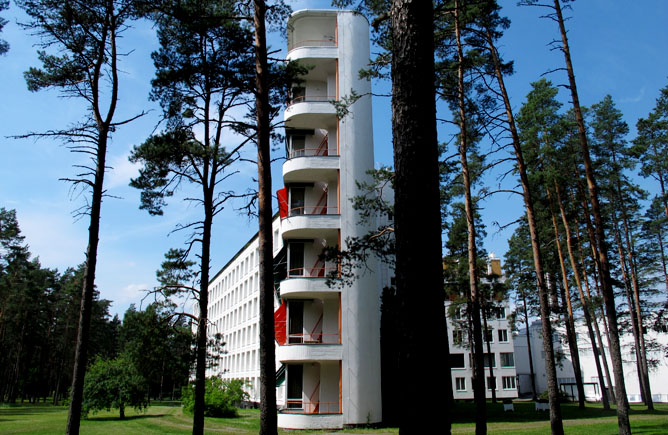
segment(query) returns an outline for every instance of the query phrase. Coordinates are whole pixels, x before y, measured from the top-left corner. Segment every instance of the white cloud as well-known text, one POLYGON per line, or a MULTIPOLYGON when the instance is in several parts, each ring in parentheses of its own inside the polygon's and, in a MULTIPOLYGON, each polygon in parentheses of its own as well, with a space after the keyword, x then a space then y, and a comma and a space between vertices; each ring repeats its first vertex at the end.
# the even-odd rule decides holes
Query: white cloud
POLYGON ((123 186, 123 187, 127 186, 132 178, 137 176, 141 165, 137 163, 131 163, 128 159, 128 153, 122 155, 113 157, 109 165, 113 168, 109 172, 105 186, 108 189, 123 186))
POLYGON ((640 102, 644 99, 645 95, 646 88, 642 87, 639 91, 639 92, 635 97, 631 97, 623 98, 619 101, 622 103, 636 103, 640 102))

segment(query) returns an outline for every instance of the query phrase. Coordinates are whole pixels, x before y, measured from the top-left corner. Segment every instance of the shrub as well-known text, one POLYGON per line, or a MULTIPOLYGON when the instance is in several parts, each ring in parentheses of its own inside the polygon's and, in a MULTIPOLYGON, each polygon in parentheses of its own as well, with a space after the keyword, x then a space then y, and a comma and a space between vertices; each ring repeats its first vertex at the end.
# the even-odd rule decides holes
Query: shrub
MULTIPOLYGON (((562 390, 558 390, 558 399, 560 403, 565 403, 570 401, 570 396, 562 390)), ((545 403, 549 403, 549 395, 547 390, 546 389, 539 397, 539 402, 541 401, 545 403)))
MULTIPOLYGON (((249 395, 243 390, 244 384, 241 380, 226 380, 216 377, 211 377, 206 379, 205 384, 205 407, 204 412, 205 416, 214 417, 222 417, 229 418, 238 416, 237 409, 241 402, 247 399, 249 395)), ((194 412, 194 403, 195 387, 192 383, 182 389, 182 401, 185 412, 191 414, 194 412)))
POLYGON ((94 413, 101 410, 119 409, 120 419, 124 419, 126 407, 131 406, 138 410, 145 409, 148 405, 148 389, 145 379, 139 374, 129 358, 122 355, 112 360, 105 360, 98 358, 88 369, 85 377, 83 393, 82 415, 87 416, 91 410, 94 413))

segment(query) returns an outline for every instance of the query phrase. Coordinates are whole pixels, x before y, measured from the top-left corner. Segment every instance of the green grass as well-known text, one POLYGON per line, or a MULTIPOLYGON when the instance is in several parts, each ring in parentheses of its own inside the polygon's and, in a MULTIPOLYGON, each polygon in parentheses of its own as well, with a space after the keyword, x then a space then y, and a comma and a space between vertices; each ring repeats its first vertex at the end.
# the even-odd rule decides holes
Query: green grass
MULTIPOLYGON (((184 414, 179 406, 162 403, 153 405, 144 412, 137 412, 132 409, 126 410, 126 420, 119 420, 117 411, 96 413, 81 422, 81 433, 109 435, 118 434, 182 434, 191 433, 192 417, 184 414)), ((0 434, 45 434, 64 433, 68 408, 43 404, 27 405, 0 405, 0 434)), ((493 434, 549 434, 549 416, 547 412, 535 412, 533 403, 517 402, 513 413, 504 413, 501 403, 494 404, 488 403, 488 433, 493 434)), ((562 409, 566 434, 579 434, 612 435, 617 433, 617 421, 615 411, 604 411, 599 404, 588 404, 584 411, 579 410, 575 404, 563 404, 562 409)), ((632 405, 631 414, 632 430, 634 434, 668 434, 668 404, 657 404, 655 412, 649 412, 641 405, 632 405)), ((207 433, 256 434, 259 430, 259 410, 240 410, 240 417, 231 419, 206 418, 206 429, 207 433)), ((453 433, 473 433, 475 429, 473 421, 475 413, 473 403, 457 403, 453 433)), ((344 433, 361 433, 392 434, 398 432, 396 428, 372 429, 347 429, 344 433)), ((281 431, 281 433, 304 434, 312 432, 300 431, 281 431)))

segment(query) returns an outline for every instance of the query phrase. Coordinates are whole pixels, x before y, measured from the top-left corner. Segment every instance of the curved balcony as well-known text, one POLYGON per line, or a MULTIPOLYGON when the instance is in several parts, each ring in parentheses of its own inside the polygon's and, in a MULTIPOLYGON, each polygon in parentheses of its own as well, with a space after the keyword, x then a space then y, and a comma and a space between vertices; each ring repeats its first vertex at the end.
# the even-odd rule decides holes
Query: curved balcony
POLYGON ((332 124, 336 119, 336 107, 330 102, 337 99, 335 95, 309 95, 305 96, 299 96, 289 101, 288 105, 284 112, 284 118, 286 125, 291 126, 292 124, 290 121, 297 118, 300 124, 309 125, 319 125, 332 124))
POLYGON ((326 282, 326 277, 330 272, 337 272, 339 268, 331 268, 328 270, 325 268, 322 273, 325 277, 320 276, 310 277, 290 277, 280 282, 280 292, 281 298, 290 299, 288 298, 303 299, 323 299, 336 297, 341 291, 340 289, 328 286, 326 282))
POLYGON ((343 415, 339 413, 335 414, 311 414, 286 411, 281 411, 278 415, 278 426, 282 428, 291 429, 335 429, 343 427, 343 415))
POLYGON ((336 174, 340 167, 340 157, 337 155, 312 155, 304 154, 303 156, 293 157, 286 161, 283 165, 283 175, 284 183, 305 182, 310 182, 321 179, 332 179, 336 180, 336 174))
POLYGON ((338 58, 338 48, 335 41, 328 39, 321 39, 319 40, 304 40, 296 42, 294 47, 287 53, 287 59, 291 61, 307 59, 334 59, 338 58))
MULTIPOLYGON (((342 360, 343 354, 343 348, 341 344, 318 344, 314 336, 314 341, 303 344, 291 344, 277 347, 277 358, 284 363, 328 361, 338 361, 342 360)), ((325 341, 325 336, 322 340, 325 341)))
POLYGON ((282 235, 284 239, 311 239, 316 238, 335 239, 338 237, 338 233, 341 223, 340 215, 296 215, 284 218, 281 222, 282 235))

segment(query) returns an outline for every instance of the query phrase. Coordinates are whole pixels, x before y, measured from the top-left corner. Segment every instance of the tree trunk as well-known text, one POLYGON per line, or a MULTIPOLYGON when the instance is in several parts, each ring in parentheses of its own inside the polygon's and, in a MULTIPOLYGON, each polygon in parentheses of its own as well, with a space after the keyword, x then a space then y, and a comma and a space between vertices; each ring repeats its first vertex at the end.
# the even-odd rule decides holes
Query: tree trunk
POLYGON ((634 349, 636 357, 636 363, 639 386, 643 402, 647 403, 647 398, 646 385, 642 363, 639 326, 637 322, 637 317, 635 313, 636 308, 633 302, 633 299, 628 269, 624 255, 620 232, 618 226, 615 214, 613 217, 613 228, 617 245, 621 271, 624 284, 624 289, 629 309, 629 316, 631 320, 632 329, 632 333, 634 340, 634 349))
MULTIPOLYGON (((635 262, 634 245, 630 233, 629 222, 626 204, 622 195, 621 181, 617 177, 616 182, 617 195, 622 215, 622 219, 627 255, 633 294, 632 300, 629 307, 634 306, 634 310, 630 312, 635 314, 635 321, 637 333, 634 337, 636 341, 636 348, 639 355, 639 372, 641 376, 643 399, 649 411, 654 409, 649 380, 649 373, 646 356, 646 348, 645 344, 642 311, 640 304, 640 292, 635 262)), ((616 165, 616 156, 613 150, 612 156, 613 161, 616 165)))
MULTIPOLYGON (((593 260, 594 272, 594 284, 597 297, 600 297, 599 286, 598 282, 600 278, 598 258, 596 240, 590 217, 588 202, 581 181, 580 174, 576 165, 576 175, 578 190, 578 194, 581 199, 581 202, 585 224, 591 249, 591 256, 593 260)), ((616 396, 605 353, 605 349, 596 317, 595 315, 594 326, 597 333, 597 338, 601 352, 602 361, 605 369, 609 392, 612 400, 616 403, 616 396)), ((608 349, 611 349, 611 344, 609 330, 605 314, 604 308, 601 306, 601 318, 603 322, 605 335, 608 345, 608 349)), ((582 242, 578 231, 578 239, 580 254, 584 269, 586 269, 585 258, 583 251, 582 242)), ((585 279, 588 302, 591 306, 592 302, 589 281, 585 279)), ((592 306, 592 312, 597 311, 592 306)))
POLYGON ((591 317, 590 306, 585 297, 582 286, 582 281, 579 273, 579 269, 575 258, 572 244, 572 240, 569 223, 567 219, 563 201, 559 187, 555 180, 555 189, 557 197, 557 202, 559 206, 560 214, 565 232, 568 253, 571 266, 583 311, 594 356, 598 379, 601 390, 602 401, 604 409, 608 410, 610 407, 604 379, 599 358, 599 354, 592 326, 592 321, 591 317))
POLYGON ((79 433, 82 403, 84 379, 88 360, 88 350, 93 299, 95 284, 95 277, 99 236, 99 226, 101 211, 107 142, 107 130, 101 129, 99 135, 99 140, 96 158, 97 162, 93 186, 93 192, 91 201, 88 246, 86 253, 86 259, 84 271, 84 281, 82 291, 78 329, 70 401, 66 431, 67 435, 75 435, 79 433))
POLYGON ((208 332, 208 294, 210 259, 210 249, 213 203, 212 186, 203 186, 205 194, 204 200, 205 216, 202 231, 201 276, 199 300, 199 316, 196 342, 195 398, 194 402, 193 435, 200 435, 204 433, 204 423, 206 372, 208 332))
POLYGON ((261 376, 260 395, 260 435, 277 434, 276 393, 275 386, 276 372, 275 363, 273 262, 272 214, 270 139, 268 69, 265 23, 266 5, 263 0, 254 0, 254 15, 256 70, 256 103, 258 186, 258 210, 259 230, 258 234, 259 252, 260 324, 260 372, 261 376))
POLYGON ((490 363, 489 366, 489 373, 490 379, 494 379, 494 385, 491 389, 491 395, 492 403, 496 403, 496 389, 497 387, 496 380, 494 377, 494 372, 493 365, 491 360, 492 354, 490 342, 487 338, 487 333, 488 329, 486 311, 485 306, 483 306, 482 311, 483 325, 485 333, 485 339, 488 357, 490 363))
POLYGON ((474 399, 476 410, 476 434, 487 434, 486 399, 484 369, 483 336, 480 323, 481 309, 477 263, 476 232, 475 226, 474 207, 471 191, 471 184, 467 158, 468 146, 467 114, 465 110, 464 59, 461 38, 461 33, 459 17, 461 5, 459 0, 455 0, 455 30, 457 47, 458 69, 459 145, 459 152, 465 198, 465 210, 467 222, 468 261, 469 283, 472 306, 473 334, 473 353, 475 361, 474 368, 475 372, 474 379, 474 399))
MULTIPOLYGON (((522 192, 529 229, 532 247, 532 251, 539 295, 543 341, 545 352, 547 382, 550 405, 550 421, 552 434, 563 434, 563 426, 560 406, 558 402, 558 395, 556 375, 556 369, 552 341, 552 330, 549 315, 549 311, 541 247, 534 210, 534 205, 530 185, 527 174, 526 164, 524 160, 520 142, 515 123, 511 104, 505 86, 499 58, 491 36, 490 29, 486 29, 488 43, 493 60, 497 79, 503 99, 514 148, 516 162, 522 188, 522 192)), ((536 394, 533 372, 532 368, 532 381, 534 398, 536 394)), ((527 334, 530 328, 527 320, 527 334)))
POLYGON ((575 113, 581 149, 594 220, 598 253, 601 288, 610 330, 610 351, 613 364, 613 370, 616 388, 618 424, 620 435, 630 434, 629 407, 625 385, 615 302, 607 254, 607 243, 604 233, 603 221, 599 203, 598 190, 591 161, 583 116, 581 111, 565 26, 561 8, 559 0, 554 0, 554 6, 562 40, 562 45, 568 76, 573 108, 575 113))
POLYGON ((585 409, 585 396, 579 355, 578 350, 575 328, 575 324, 571 299, 570 289, 568 281, 568 277, 561 244, 561 239, 556 216, 553 210, 553 199, 549 189, 547 191, 550 204, 550 211, 555 238, 562 278, 562 298, 566 303, 567 310, 566 321, 566 327, 569 350, 571 356, 578 394, 578 405, 580 409, 585 409))
POLYGON ((526 302, 526 296, 522 292, 522 296, 524 307, 525 320, 526 330, 526 337, 528 354, 529 360, 530 376, 532 388, 532 400, 536 401, 538 397, 537 395, 535 381, 535 375, 533 363, 533 359, 531 346, 530 331, 527 303, 526 302))
POLYGON ((405 403, 400 416, 400 431, 410 433, 428 433, 436 424, 443 433, 450 433, 450 422, 447 395, 442 392, 451 385, 450 370, 446 367, 449 350, 444 348, 446 328, 444 310, 438 153, 436 130, 433 11, 432 3, 416 0, 393 0, 390 12, 392 34, 392 118, 395 176, 395 227, 396 257, 395 274, 398 304, 401 315, 397 320, 400 331, 400 370, 404 373, 430 372, 430 384, 428 388, 408 377, 400 377, 399 393, 403 397, 421 397, 420 401, 410 401, 405 403), (427 80, 415 80, 424 76, 427 80))

